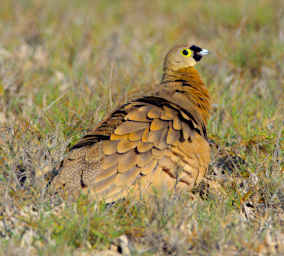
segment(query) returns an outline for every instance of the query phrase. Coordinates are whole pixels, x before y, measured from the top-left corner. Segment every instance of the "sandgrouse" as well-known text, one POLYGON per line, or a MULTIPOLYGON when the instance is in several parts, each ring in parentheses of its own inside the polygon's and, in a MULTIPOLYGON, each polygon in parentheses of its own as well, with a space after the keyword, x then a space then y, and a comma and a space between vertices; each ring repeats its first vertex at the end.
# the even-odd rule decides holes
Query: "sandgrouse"
POLYGON ((87 193, 90 198, 96 200, 104 199, 108 203, 124 197, 130 190, 137 195, 145 194, 163 187, 169 190, 191 190, 193 186, 199 183, 206 173, 210 158, 210 151, 206 133, 206 126, 209 115, 210 105, 210 99, 209 94, 198 72, 194 67, 208 51, 197 46, 180 45, 171 49, 165 57, 161 82, 155 90, 142 97, 132 100, 116 109, 94 128, 92 132, 83 137, 71 149, 51 183, 51 187, 64 197, 69 196, 76 197, 81 193, 87 193))

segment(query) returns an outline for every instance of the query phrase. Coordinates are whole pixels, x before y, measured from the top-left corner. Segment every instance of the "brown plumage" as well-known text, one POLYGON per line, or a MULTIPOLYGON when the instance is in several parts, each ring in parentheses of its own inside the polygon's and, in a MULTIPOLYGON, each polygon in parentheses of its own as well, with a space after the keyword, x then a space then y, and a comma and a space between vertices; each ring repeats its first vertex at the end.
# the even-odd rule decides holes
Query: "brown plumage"
POLYGON ((133 100, 115 110, 91 132, 85 136, 72 148, 63 162, 58 175, 51 181, 51 186, 62 195, 69 196, 76 196, 83 192, 95 199, 103 199, 107 202, 111 202, 123 197, 131 190, 137 195, 153 191, 153 186, 157 189, 164 187, 170 190, 175 188, 180 189, 190 190, 205 176, 210 156, 206 133, 206 125, 210 108, 210 99, 208 91, 194 66, 208 51, 195 46, 181 45, 170 50, 165 59, 162 80, 155 91, 149 93, 145 96, 133 100))

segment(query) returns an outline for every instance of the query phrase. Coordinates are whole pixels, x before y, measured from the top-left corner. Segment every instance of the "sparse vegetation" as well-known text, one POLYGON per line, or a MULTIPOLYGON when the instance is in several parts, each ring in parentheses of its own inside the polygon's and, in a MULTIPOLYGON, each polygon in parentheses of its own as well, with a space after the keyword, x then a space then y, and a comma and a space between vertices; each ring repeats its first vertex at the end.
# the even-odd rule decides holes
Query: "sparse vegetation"
POLYGON ((284 104, 284 5, 282 0, 188 1, 127 1, 25 0, 1 1, 0 20, 0 255, 96 255, 101 251, 113 248, 123 251, 117 239, 126 234, 128 241, 128 249, 132 255, 284 255, 284 170, 283 164, 284 144, 283 140, 284 104), (210 90, 214 103, 208 130, 212 145, 212 161, 207 179, 195 190, 193 195, 159 194, 150 200, 135 201, 130 198, 110 207, 103 203, 88 202, 83 196, 77 202, 51 203, 46 193, 45 175, 60 163, 66 149, 91 128, 109 111, 119 104, 125 102, 129 95, 143 91, 159 82, 163 57, 169 48, 179 42, 191 42, 208 49, 212 53, 197 66, 210 90))

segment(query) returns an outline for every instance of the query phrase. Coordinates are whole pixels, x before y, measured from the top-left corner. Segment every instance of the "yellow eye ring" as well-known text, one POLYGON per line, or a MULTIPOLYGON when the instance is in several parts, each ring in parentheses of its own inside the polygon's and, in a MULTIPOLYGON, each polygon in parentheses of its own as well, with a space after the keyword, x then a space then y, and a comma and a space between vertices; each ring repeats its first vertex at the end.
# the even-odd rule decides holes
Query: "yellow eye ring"
POLYGON ((188 57, 190 57, 192 53, 189 49, 184 48, 181 52, 182 55, 188 57))

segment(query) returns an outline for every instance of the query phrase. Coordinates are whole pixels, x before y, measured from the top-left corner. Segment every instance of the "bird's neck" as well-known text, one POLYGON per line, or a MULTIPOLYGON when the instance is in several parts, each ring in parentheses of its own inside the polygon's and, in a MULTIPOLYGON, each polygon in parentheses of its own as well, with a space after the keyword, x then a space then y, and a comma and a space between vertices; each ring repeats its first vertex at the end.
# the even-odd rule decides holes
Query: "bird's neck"
POLYGON ((161 84, 167 85, 167 87, 175 87, 179 83, 179 92, 181 89, 181 92, 189 102, 189 105, 194 105, 202 118, 206 124, 209 116, 210 106, 210 98, 208 90, 202 80, 197 70, 193 67, 190 67, 177 70, 165 69, 162 78, 161 84))

